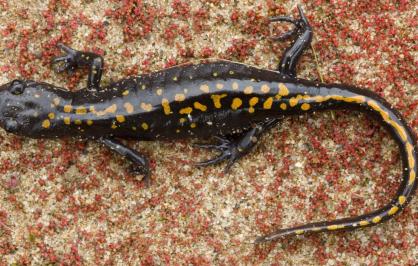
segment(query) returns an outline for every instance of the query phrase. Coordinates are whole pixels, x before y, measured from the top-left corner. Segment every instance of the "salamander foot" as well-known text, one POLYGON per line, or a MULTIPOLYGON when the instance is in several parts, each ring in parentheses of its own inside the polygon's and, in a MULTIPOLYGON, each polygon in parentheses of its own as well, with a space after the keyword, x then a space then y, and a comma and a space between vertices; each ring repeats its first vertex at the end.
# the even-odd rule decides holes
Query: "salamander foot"
POLYGON ((240 159, 244 155, 235 142, 227 139, 223 137, 215 137, 220 142, 216 145, 210 144, 196 144, 194 145, 200 148, 213 149, 219 151, 220 155, 212 159, 205 161, 196 163, 196 165, 200 167, 218 164, 224 161, 227 161, 227 165, 224 169, 224 173, 227 173, 236 160, 240 159))
POLYGON ((100 90, 100 82, 103 70, 104 60, 100 55, 90 52, 84 52, 75 50, 61 43, 57 46, 67 54, 54 58, 51 63, 53 64, 62 63, 62 64, 55 68, 55 71, 59 73, 66 71, 71 75, 76 69, 83 68, 89 68, 89 73, 87 81, 87 88, 91 90, 100 90))

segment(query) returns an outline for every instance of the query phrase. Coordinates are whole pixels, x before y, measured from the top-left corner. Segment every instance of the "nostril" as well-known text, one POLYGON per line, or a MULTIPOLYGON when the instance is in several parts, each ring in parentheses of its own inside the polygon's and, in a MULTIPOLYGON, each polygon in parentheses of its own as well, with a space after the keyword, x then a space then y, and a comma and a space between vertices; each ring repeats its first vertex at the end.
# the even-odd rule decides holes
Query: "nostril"
POLYGON ((13 81, 10 87, 10 92, 15 95, 17 95, 22 94, 24 90, 24 86, 23 82, 19 80, 14 80, 16 81, 13 81))

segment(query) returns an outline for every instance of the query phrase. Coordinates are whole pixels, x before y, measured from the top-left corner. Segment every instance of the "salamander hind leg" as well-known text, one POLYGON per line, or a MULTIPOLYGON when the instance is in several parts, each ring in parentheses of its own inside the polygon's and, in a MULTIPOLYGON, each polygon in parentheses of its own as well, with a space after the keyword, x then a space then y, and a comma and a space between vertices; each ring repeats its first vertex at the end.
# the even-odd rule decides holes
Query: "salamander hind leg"
POLYGON ((143 180, 148 187, 151 181, 150 176, 150 172, 148 159, 134 150, 124 145, 118 141, 114 139, 110 138, 101 138, 97 140, 112 150, 123 156, 129 160, 133 163, 131 170, 134 174, 141 174, 144 176, 143 180))
POLYGON ((96 90, 100 89, 100 84, 101 78, 103 71, 104 60, 100 55, 90 52, 84 52, 75 50, 63 44, 58 44, 58 47, 63 50, 67 54, 62 56, 56 57, 52 60, 52 64, 63 63, 63 64, 56 68, 56 72, 61 72, 66 71, 70 73, 74 71, 79 68, 89 68, 89 71, 87 83, 87 88, 91 90, 96 90))
POLYGON ((252 128, 246 132, 238 135, 234 135, 230 138, 222 137, 215 137, 220 142, 217 144, 196 144, 197 147, 218 150, 220 153, 220 155, 214 158, 207 161, 200 162, 195 165, 200 166, 205 166, 217 164, 226 161, 227 163, 224 170, 225 173, 229 171, 231 167, 236 161, 244 156, 249 153, 252 149, 258 142, 261 136, 268 130, 276 125, 281 119, 272 119, 265 122, 258 123, 252 128))
POLYGON ((286 49, 286 50, 282 57, 277 70, 282 73, 290 77, 296 77, 296 66, 299 59, 305 49, 309 47, 312 39, 313 33, 312 29, 299 4, 298 7, 300 18, 296 19, 289 17, 283 16, 271 17, 269 22, 275 22, 279 21, 292 23, 295 27, 291 30, 279 36, 272 37, 273 40, 277 40, 281 41, 290 38, 295 37, 295 39, 290 47, 286 49))

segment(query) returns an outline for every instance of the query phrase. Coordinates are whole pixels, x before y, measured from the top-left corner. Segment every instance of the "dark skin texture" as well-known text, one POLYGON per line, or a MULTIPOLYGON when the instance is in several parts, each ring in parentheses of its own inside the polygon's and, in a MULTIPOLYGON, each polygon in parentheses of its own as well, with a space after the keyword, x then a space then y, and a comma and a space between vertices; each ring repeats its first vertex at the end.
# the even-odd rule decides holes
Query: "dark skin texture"
POLYGON ((396 195, 387 205, 376 211, 356 217, 308 224, 287 229, 282 229, 257 239, 257 243, 276 239, 283 236, 326 231, 347 230, 374 225, 389 219, 402 210, 410 200, 417 186, 417 141, 411 130, 398 112, 382 98, 369 90, 341 84, 322 84, 296 78, 296 64, 303 51, 309 46, 312 38, 312 29, 299 7, 300 18, 274 17, 271 21, 282 21, 294 24, 294 29, 274 39, 279 40, 294 38, 293 43, 285 52, 276 71, 267 70, 228 61, 208 62, 178 66, 146 75, 124 79, 105 87, 100 86, 104 60, 97 54, 77 51, 60 44, 66 54, 54 59, 52 63, 61 63, 57 71, 72 71, 84 67, 90 68, 86 88, 75 93, 49 84, 25 80, 15 80, 0 87, 0 125, 8 132, 34 138, 81 137, 96 140, 131 161, 134 173, 143 174, 146 182, 150 180, 149 164, 147 158, 119 142, 117 138, 131 138, 140 140, 175 139, 194 137, 206 139, 212 137, 217 141, 213 144, 201 144, 197 146, 219 151, 219 156, 197 165, 204 166, 226 162, 225 171, 229 169, 235 161, 249 153, 266 131, 279 123, 282 117, 332 109, 359 110, 378 120, 388 131, 399 145, 403 164, 403 179, 396 195))

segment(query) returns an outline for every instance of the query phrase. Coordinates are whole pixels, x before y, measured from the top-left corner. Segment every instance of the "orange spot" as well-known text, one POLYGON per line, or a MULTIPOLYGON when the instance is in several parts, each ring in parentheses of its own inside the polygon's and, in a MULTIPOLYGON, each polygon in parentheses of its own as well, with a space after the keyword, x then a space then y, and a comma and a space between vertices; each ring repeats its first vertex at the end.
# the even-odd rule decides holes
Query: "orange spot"
POLYGON ((165 114, 168 115, 172 113, 169 103, 168 99, 164 98, 162 100, 162 106, 165 114))
POLYGON ((199 110, 203 112, 205 112, 207 110, 207 106, 204 105, 198 102, 194 102, 194 108, 199 110))
POLYGON ((70 125, 70 117, 64 117, 63 122, 64 120, 64 124, 69 125, 70 125))
POLYGON ((180 109, 179 113, 182 114, 189 114, 194 110, 190 107, 188 107, 180 109))
POLYGON ((87 113, 87 109, 83 106, 81 106, 76 109, 76 114, 81 115, 83 115, 87 113))
POLYGON ((304 111, 306 111, 310 109, 311 108, 310 104, 306 103, 304 103, 301 105, 301 109, 304 111))
POLYGON ((281 103, 280 106, 280 107, 282 110, 286 110, 287 109, 287 105, 285 103, 281 103))
POLYGON ((65 105, 63 109, 65 111, 63 112, 70 113, 72 110, 72 106, 70 105, 65 105))
POLYGON ((263 108, 266 109, 271 109, 273 102, 273 97, 268 97, 270 98, 267 98, 265 102, 263 104, 263 108))
POLYGON ((45 128, 49 128, 51 124, 49 120, 47 119, 48 120, 44 120, 42 123, 42 127, 45 128))
POLYGON ((221 109, 220 108, 222 107, 221 103, 221 99, 227 97, 227 94, 223 94, 219 95, 211 95, 211 97, 213 101, 215 108, 221 109))
POLYGON ((122 123, 126 121, 125 117, 122 115, 116 115, 116 120, 120 123, 122 123))
POLYGON ((231 105, 231 109, 236 110, 242 105, 242 100, 239 98, 234 98, 231 105))
POLYGON ((289 95, 289 90, 283 83, 279 83, 278 85, 279 89, 278 95, 282 96, 286 96, 289 95))

